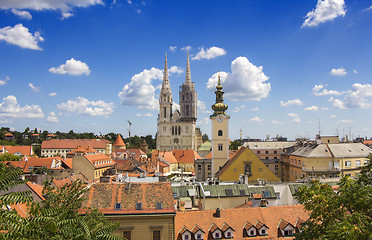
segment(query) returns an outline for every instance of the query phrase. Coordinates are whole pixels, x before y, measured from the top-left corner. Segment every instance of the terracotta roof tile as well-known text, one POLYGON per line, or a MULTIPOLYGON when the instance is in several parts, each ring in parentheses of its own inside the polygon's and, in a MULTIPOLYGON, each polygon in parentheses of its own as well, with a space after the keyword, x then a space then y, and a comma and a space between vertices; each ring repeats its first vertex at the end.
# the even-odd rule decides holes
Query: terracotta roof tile
POLYGON ((88 154, 83 156, 97 168, 105 167, 107 166, 111 166, 115 165, 115 162, 109 157, 103 154, 88 154))
POLYGON ((64 186, 66 184, 70 184, 72 183, 70 179, 68 178, 67 178, 60 180, 55 180, 54 178, 53 183, 59 188, 60 188, 64 186))
POLYGON ((87 206, 100 209, 105 214, 137 214, 160 213, 158 214, 167 213, 175 213, 175 210, 172 192, 170 183, 166 182, 159 182, 157 183, 122 183, 118 184, 114 183, 109 184, 101 183, 97 183, 92 185, 87 193, 85 193, 85 198, 89 200, 83 202, 83 207, 87 207, 87 206), (136 203, 142 203, 142 210, 136 210, 136 203), (121 209, 115 209, 115 203, 121 203, 121 209), (157 208, 157 202, 161 202, 161 209, 157 208))
POLYGON ((31 182, 27 182, 26 185, 34 192, 36 192, 34 193, 43 200, 45 200, 45 198, 44 198, 42 193, 43 191, 43 187, 42 185, 31 182))
POLYGON ((194 234, 198 231, 200 230, 201 231, 204 233, 206 232, 198 226, 199 225, 195 224, 191 232, 194 234))
POLYGON ((189 150, 176 149, 178 150, 173 150, 172 153, 175 157, 178 163, 194 163, 194 161, 201 158, 197 152, 191 149, 189 150))
POLYGON ((126 145, 123 140, 120 134, 119 133, 113 145, 114 146, 126 146, 126 145))
POLYGON ((212 233, 218 229, 221 229, 214 223, 212 223, 209 228, 208 231, 212 233))
POLYGON ((236 231, 225 222, 224 223, 221 228, 222 231, 224 232, 229 229, 233 230, 231 231, 236 231))
POLYGON ((253 225, 254 227, 254 225, 247 221, 246 222, 243 228, 246 230, 249 230, 253 225))
POLYGON ((55 164, 62 161, 62 158, 58 157, 41 158, 35 157, 30 157, 28 158, 23 158, 26 163, 26 164, 23 170, 25 173, 30 172, 36 167, 45 167, 48 169, 55 168, 58 166, 53 166, 53 160, 55 164))
POLYGON ((262 208, 252 208, 230 209, 224 209, 220 210, 220 218, 213 217, 215 210, 192 211, 178 212, 175 218, 175 229, 176 233, 184 226, 188 227, 189 229, 196 224, 204 231, 208 231, 211 226, 211 223, 215 223, 215 227, 221 227, 225 222, 235 230, 234 239, 243 239, 243 230, 247 222, 252 223, 258 223, 257 226, 263 226, 261 223, 268 227, 268 236, 253 238, 254 239, 279 239, 277 228, 281 219, 285 219, 294 226, 298 218, 304 219, 308 219, 309 215, 308 214, 301 205, 293 205, 291 206, 277 206, 262 208))
POLYGON ((32 146, 4 146, 5 150, 5 152, 12 154, 19 153, 25 156, 30 156, 32 153, 32 146))
POLYGON ((159 151, 155 150, 157 151, 153 151, 151 160, 160 160, 160 161, 164 160, 170 164, 174 164, 177 163, 177 159, 175 157, 172 153, 173 152, 167 151, 159 151))
POLYGON ((287 225, 291 224, 290 223, 282 219, 281 220, 278 226, 279 229, 284 229, 287 225))
POLYGON ((104 149, 106 148, 106 144, 110 144, 111 142, 105 139, 52 139, 47 141, 43 141, 41 147, 43 149, 74 149, 78 147, 79 146, 86 147, 90 146, 95 149, 104 149))
POLYGON ((66 159, 62 159, 63 163, 70 169, 72 169, 72 158, 64 158, 66 159))
POLYGON ((16 204, 13 204, 9 206, 13 209, 15 209, 19 216, 23 217, 24 218, 28 216, 28 205, 25 203, 20 203, 16 204))

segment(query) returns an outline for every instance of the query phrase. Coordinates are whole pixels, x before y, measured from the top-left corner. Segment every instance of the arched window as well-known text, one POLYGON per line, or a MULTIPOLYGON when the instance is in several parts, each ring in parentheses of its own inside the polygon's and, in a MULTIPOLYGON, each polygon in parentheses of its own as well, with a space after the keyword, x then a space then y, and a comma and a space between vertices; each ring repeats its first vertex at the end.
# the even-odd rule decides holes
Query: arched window
POLYGON ((218 131, 218 136, 223 136, 223 131, 221 130, 218 131))

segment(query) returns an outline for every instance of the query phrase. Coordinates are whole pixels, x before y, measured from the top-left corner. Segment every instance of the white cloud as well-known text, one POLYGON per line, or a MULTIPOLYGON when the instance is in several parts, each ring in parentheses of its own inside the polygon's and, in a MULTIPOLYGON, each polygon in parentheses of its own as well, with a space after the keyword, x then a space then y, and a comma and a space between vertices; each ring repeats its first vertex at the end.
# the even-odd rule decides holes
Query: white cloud
POLYGON ((182 47, 181 50, 185 51, 189 51, 193 48, 190 46, 184 46, 186 47, 182 47))
POLYGON ((35 86, 33 83, 29 83, 28 85, 31 89, 31 90, 35 92, 39 92, 40 91, 40 87, 35 86))
POLYGON ((293 99, 295 100, 290 100, 286 102, 282 101, 280 101, 280 105, 283 107, 287 107, 292 105, 299 106, 303 105, 303 102, 299 99, 293 99))
POLYGON ((326 111, 328 110, 328 107, 322 107, 321 110, 326 111))
POLYGON ((338 122, 341 124, 350 124, 355 122, 353 120, 343 119, 338 122))
POLYGON ((210 119, 207 117, 206 117, 202 119, 197 122, 198 125, 209 125, 210 123, 210 119))
POLYGON ((145 69, 140 73, 134 75, 131 79, 130 83, 126 84, 123 88, 121 92, 119 92, 118 96, 121 100, 121 104, 133 106, 137 106, 141 109, 142 108, 156 110, 158 107, 158 102, 155 96, 155 88, 153 85, 153 80, 162 80, 163 75, 162 70, 153 67, 149 70, 145 69))
POLYGON ((346 12, 345 8, 346 6, 344 0, 318 0, 316 7, 311 11, 307 13, 306 18, 302 26, 303 27, 313 27, 317 26, 322 23, 324 23, 328 21, 330 21, 340 16, 344 17, 346 12))
POLYGON ((57 93, 56 92, 52 92, 48 94, 49 96, 53 97, 57 96, 57 93))
POLYGON ((321 84, 317 85, 315 85, 312 90, 313 90, 313 94, 316 96, 320 96, 335 95, 340 95, 345 94, 345 92, 341 92, 334 90, 328 90, 324 88, 325 86, 321 84), (324 89, 323 90, 323 91, 320 90, 324 89))
POLYGON ((36 31, 34 34, 30 33, 28 28, 24 27, 22 24, 18 24, 13 27, 8 26, 0 29, 0 41, 2 40, 10 44, 16 45, 22 48, 30 49, 35 50, 42 50, 38 45, 38 43, 44 41, 44 37, 41 37, 40 33, 36 31))
POLYGON ((177 50, 177 46, 170 46, 169 49, 171 52, 175 52, 177 50))
POLYGON ((294 118, 289 122, 293 123, 297 124, 295 123, 300 123, 301 121, 301 120, 298 114, 296 113, 289 113, 287 114, 288 116, 294 118))
POLYGON ((204 47, 202 47, 200 51, 195 55, 197 56, 192 57, 192 60, 208 59, 212 59, 218 57, 218 56, 222 56, 226 54, 226 50, 222 49, 224 48, 215 47, 216 46, 212 47, 208 48, 210 49, 204 50, 204 47))
POLYGON ((331 75, 336 76, 345 76, 347 73, 346 69, 342 67, 341 68, 335 69, 335 68, 330 71, 331 75))
POLYGON ((59 121, 58 117, 56 116, 55 112, 50 112, 49 115, 46 120, 48 121, 46 122, 54 123, 58 123, 59 121))
POLYGON ((368 11, 372 10, 372 4, 371 6, 365 9, 364 10, 364 11, 368 11))
POLYGON ((248 101, 249 100, 258 101, 263 98, 267 97, 271 89, 270 83, 264 83, 269 79, 262 70, 263 68, 262 66, 258 67, 254 65, 245 57, 237 57, 231 64, 231 73, 222 72, 216 73, 208 80, 207 84, 207 88, 212 91, 215 91, 218 80, 218 75, 222 76, 221 77, 221 83, 225 92, 226 98, 235 101, 244 100, 248 101))
POLYGON ((355 68, 353 71, 354 74, 358 74, 358 72, 355 68))
POLYGON ((142 114, 138 113, 135 115, 138 117, 150 117, 155 116, 153 114, 149 113, 142 114))
POLYGON ((178 103, 174 102, 173 101, 172 107, 172 111, 175 112, 176 110, 180 111, 180 105, 178 103))
POLYGON ((264 121, 264 119, 260 118, 256 116, 256 117, 251 118, 249 121, 252 122, 259 123, 264 121))
POLYGON ((303 110, 305 111, 319 111, 319 107, 317 106, 310 106, 312 107, 308 107, 303 110))
POLYGON ((69 12, 64 12, 66 13, 62 13, 62 19, 66 19, 71 17, 75 15, 74 14, 69 12))
POLYGON ((0 2, 0 9, 26 9, 38 11, 49 10, 55 10, 53 11, 59 10, 64 14, 68 13, 72 11, 74 7, 88 7, 94 5, 101 4, 99 5, 104 5, 103 0, 60 0, 56 1, 46 0, 4 0, 0 2))
POLYGON ((335 115, 331 115, 330 118, 334 119, 334 118, 338 117, 335 115))
POLYGON ((17 100, 15 96, 10 95, 4 98, 3 97, 3 102, 0 102, 0 123, 10 123, 14 121, 14 119, 19 119, 42 118, 45 116, 44 115, 40 106, 36 105, 26 105, 22 108, 17 102, 17 100))
POLYGON ((31 20, 32 18, 32 14, 31 16, 30 12, 26 11, 22 11, 17 9, 12 8, 11 11, 14 14, 18 16, 23 19, 31 20))
POLYGON ((259 109, 259 107, 255 107, 251 108, 251 111, 258 111, 259 109))
POLYGON ((6 76, 5 79, 0 79, 0 86, 6 85, 9 80, 10 80, 9 76, 6 76))
POLYGON ((101 100, 97 101, 90 101, 87 99, 82 97, 78 97, 74 100, 69 100, 66 102, 57 105, 58 108, 64 111, 73 113, 77 113, 78 115, 99 116, 106 116, 112 113, 114 106, 115 108, 114 103, 107 103, 101 100))
POLYGON ((197 105, 200 112, 204 114, 210 114, 213 112, 209 110, 206 110, 206 106, 204 102, 200 100, 197 100, 197 105))
POLYGON ((184 72, 184 69, 176 66, 173 66, 169 68, 168 71, 170 75, 173 74, 180 74, 184 72))
POLYGON ((285 122, 281 122, 276 120, 272 120, 270 123, 274 125, 280 125, 285 124, 285 122))
POLYGON ((84 73, 87 77, 89 75, 91 70, 90 70, 88 65, 86 63, 79 61, 81 60, 76 60, 73 58, 69 59, 71 60, 66 60, 66 62, 58 67, 53 67, 49 69, 49 73, 50 72, 57 74, 79 75, 83 75, 84 73))
POLYGON ((330 98, 329 101, 332 102, 334 107, 342 109, 352 108, 356 108, 367 109, 372 107, 371 103, 368 102, 369 98, 372 98, 372 85, 368 84, 364 84, 356 83, 352 85, 352 89, 348 91, 343 100, 330 98))

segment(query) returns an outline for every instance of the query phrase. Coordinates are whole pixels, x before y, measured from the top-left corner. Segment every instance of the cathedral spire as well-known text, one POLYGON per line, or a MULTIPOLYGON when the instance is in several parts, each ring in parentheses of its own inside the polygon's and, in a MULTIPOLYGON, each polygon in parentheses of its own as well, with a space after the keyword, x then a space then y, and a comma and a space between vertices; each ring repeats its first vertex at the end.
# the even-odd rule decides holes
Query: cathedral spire
POLYGON ((187 51, 187 63, 186 74, 186 78, 185 83, 187 84, 191 84, 191 77, 190 68, 189 55, 189 51, 187 51))
POLYGON ((163 82, 163 86, 166 85, 170 84, 169 83, 169 78, 167 64, 167 51, 165 54, 165 62, 164 69, 163 82))

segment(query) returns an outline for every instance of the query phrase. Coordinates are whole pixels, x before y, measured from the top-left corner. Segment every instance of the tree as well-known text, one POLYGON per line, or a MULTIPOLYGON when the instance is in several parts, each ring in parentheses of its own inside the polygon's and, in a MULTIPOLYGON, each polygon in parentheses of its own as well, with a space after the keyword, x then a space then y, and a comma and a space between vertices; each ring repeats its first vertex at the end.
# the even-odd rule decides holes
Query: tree
POLYGON ((203 134, 202 137, 202 139, 203 143, 209 140, 209 136, 207 134, 203 134))
POLYGON ((296 239, 372 239, 372 177, 371 173, 372 169, 372 165, 371 156, 369 161, 361 170, 360 174, 353 180, 347 176, 342 178, 339 183, 339 188, 335 192, 330 185, 321 183, 318 181, 313 181, 310 187, 303 187, 296 193, 296 197, 299 202, 304 205, 305 209, 310 211, 310 218, 302 226, 303 231, 296 235, 296 239))
POLYGON ((14 155, 9 153, 5 153, 1 155, 0 156, 0 162, 15 161, 19 161, 20 159, 20 157, 14 155))
POLYGON ((45 196, 45 200, 41 202, 32 202, 29 208, 29 216, 25 218, 16 218, 19 222, 16 228, 7 227, 6 239, 97 239, 103 239, 118 240, 123 238, 110 235, 118 226, 118 223, 108 222, 102 213, 97 210, 87 209, 85 216, 79 214, 78 210, 81 209, 84 199, 81 197, 86 190, 84 184, 80 181, 76 181, 70 184, 67 184, 60 188, 56 188, 51 185, 51 181, 46 181, 43 192, 43 196, 45 196))
POLYGON ((241 141, 239 140, 235 140, 233 141, 232 141, 229 147, 230 150, 238 150, 238 147, 241 146, 241 141))

